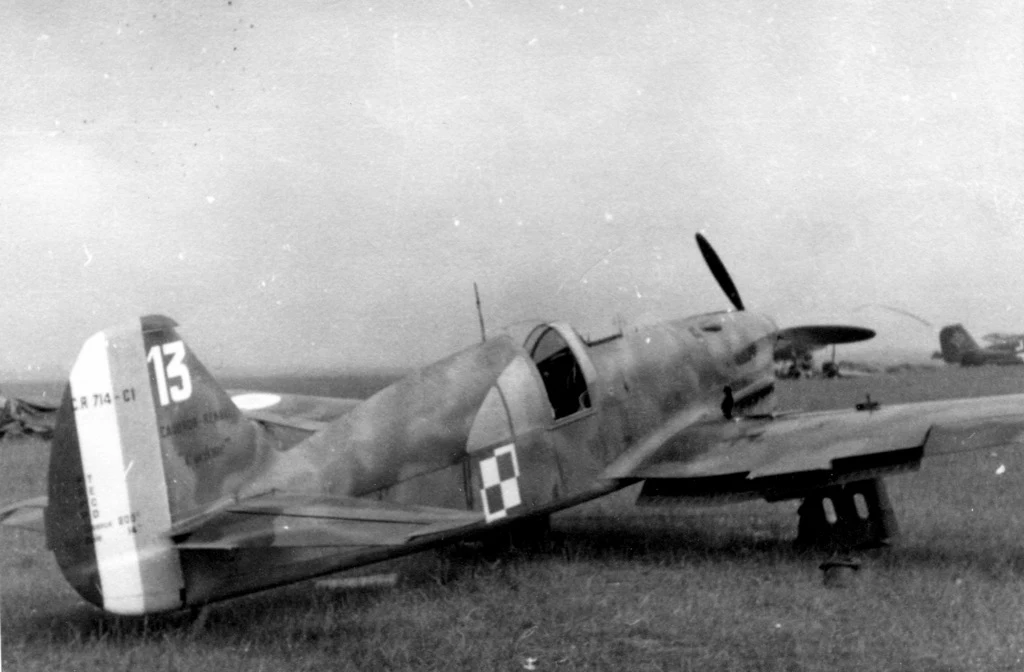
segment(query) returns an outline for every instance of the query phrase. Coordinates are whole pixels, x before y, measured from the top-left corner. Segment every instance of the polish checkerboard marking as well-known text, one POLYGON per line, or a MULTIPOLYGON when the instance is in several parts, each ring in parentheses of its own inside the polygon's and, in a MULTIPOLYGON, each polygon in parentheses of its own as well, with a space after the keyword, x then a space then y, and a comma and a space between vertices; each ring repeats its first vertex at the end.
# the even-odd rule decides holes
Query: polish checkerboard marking
POLYGON ((518 481, 520 474, 514 442, 495 449, 492 456, 482 459, 479 463, 482 483, 481 494, 486 522, 492 522, 506 517, 508 510, 522 503, 518 481))

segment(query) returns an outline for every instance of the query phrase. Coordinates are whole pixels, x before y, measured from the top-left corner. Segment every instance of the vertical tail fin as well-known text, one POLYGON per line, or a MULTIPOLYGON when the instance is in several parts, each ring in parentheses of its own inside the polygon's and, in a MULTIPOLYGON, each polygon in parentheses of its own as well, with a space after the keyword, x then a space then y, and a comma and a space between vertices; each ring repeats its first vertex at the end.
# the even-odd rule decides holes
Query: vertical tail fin
POLYGON ((168 533, 173 522, 199 513, 238 486, 258 455, 254 430, 176 332, 174 322, 166 317, 151 316, 95 334, 85 343, 73 367, 57 421, 51 455, 46 526, 48 542, 69 582, 87 599, 112 612, 138 614, 182 607, 185 587, 180 560, 168 533))
POLYGON ((970 356, 981 349, 961 323, 943 327, 940 331, 939 338, 943 359, 946 363, 961 364, 970 363, 970 356))

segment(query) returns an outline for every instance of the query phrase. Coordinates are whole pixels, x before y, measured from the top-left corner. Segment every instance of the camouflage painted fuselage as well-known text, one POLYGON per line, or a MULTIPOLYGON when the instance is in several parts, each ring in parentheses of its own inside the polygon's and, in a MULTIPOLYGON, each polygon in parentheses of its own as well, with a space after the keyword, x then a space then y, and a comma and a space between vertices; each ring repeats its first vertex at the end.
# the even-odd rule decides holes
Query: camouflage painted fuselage
POLYGON ((541 375, 526 348, 503 335, 468 349, 417 372, 374 395, 330 427, 295 446, 275 453, 265 473, 247 486, 243 495, 270 489, 365 497, 431 506, 480 508, 476 468, 465 469, 481 454, 514 442, 524 489, 523 513, 532 513, 602 488, 600 474, 622 453, 688 407, 710 417, 720 415, 725 386, 729 386, 739 408, 745 399, 761 401, 773 385, 772 350, 775 325, 765 318, 747 313, 716 313, 634 330, 590 347, 565 324, 551 324, 565 340, 585 377, 589 403, 570 415, 556 419, 541 375))
MULTIPOLYGON (((79 403, 80 391, 68 392, 60 416, 51 467, 47 533, 66 578, 90 601, 121 613, 142 613, 203 603, 415 551, 449 540, 577 504, 627 484, 602 475, 625 451, 656 436, 671 418, 695 421, 770 403, 775 325, 766 317, 744 312, 715 313, 639 328, 588 344, 564 323, 540 324, 523 343, 503 334, 420 370, 376 394, 315 433, 242 417, 228 395, 219 389, 191 351, 159 368, 161 375, 187 372, 191 389, 177 405, 166 396, 187 381, 149 375, 163 462, 163 486, 170 510, 153 509, 171 520, 171 531, 135 546, 144 582, 150 556, 167 600, 116 608, 103 593, 96 508, 82 484, 91 478, 80 465, 82 422, 93 422, 79 403), (271 493, 280 497, 352 499, 483 513, 479 521, 395 547, 368 538, 343 544, 318 542, 315 533, 305 542, 276 543, 302 516, 279 521, 272 506, 261 516, 233 517, 226 505, 253 500, 271 493), (188 543, 166 545, 188 535, 188 543)), ((144 324, 146 352, 181 342, 170 323, 144 324)), ((132 482, 134 458, 124 454, 128 496, 145 491, 151 481, 132 482)), ((144 532, 146 515, 130 513, 144 532)), ((123 397, 130 386, 112 375, 123 397)), ((135 408, 115 395, 115 406, 135 408)))
MULTIPOLYGON (((494 511, 489 525, 544 514, 600 496, 622 486, 622 482, 602 478, 603 471, 629 448, 646 439, 682 411, 691 410, 693 419, 720 417, 725 386, 730 386, 738 407, 771 405, 773 325, 768 319, 748 313, 716 313, 628 331, 617 337, 589 346, 566 325, 554 325, 573 354, 586 381, 590 405, 557 420, 540 371, 525 346, 504 335, 468 349, 417 372, 373 396, 329 428, 288 449, 272 452, 266 472, 241 491, 241 496, 272 490, 340 496, 367 497, 408 504, 489 511, 482 463, 494 459, 495 451, 513 445, 518 469, 518 504, 494 511)), ((282 555, 283 572, 307 571, 292 550, 282 555)), ((328 553, 324 566, 347 566, 357 556, 328 553)), ((215 574, 207 584, 219 592, 228 586, 215 574)), ((260 568, 268 569, 265 556, 260 568)))

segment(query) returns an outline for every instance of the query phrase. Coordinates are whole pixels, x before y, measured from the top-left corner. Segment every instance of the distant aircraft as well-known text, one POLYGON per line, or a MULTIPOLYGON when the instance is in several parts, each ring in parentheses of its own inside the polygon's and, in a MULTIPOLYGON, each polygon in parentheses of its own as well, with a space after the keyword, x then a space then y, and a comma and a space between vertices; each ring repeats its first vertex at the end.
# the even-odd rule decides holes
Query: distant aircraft
POLYGON ((696 240, 712 273, 736 310, 703 314, 659 324, 629 327, 617 334, 589 343, 565 322, 545 322, 520 335, 507 331, 410 374, 364 401, 254 392, 228 393, 217 384, 166 316, 149 316, 98 332, 86 341, 72 368, 58 415, 49 465, 48 496, 6 506, 0 513, 5 523, 43 531, 64 576, 84 599, 110 612, 137 615, 188 608, 447 544, 509 526, 542 525, 550 513, 641 483, 638 503, 730 502, 745 498, 800 499, 798 540, 837 549, 884 542, 897 532, 882 476, 917 468, 925 457, 1021 442, 1024 430, 1024 395, 884 406, 871 401, 836 412, 773 414, 774 352, 780 331, 770 318, 746 311, 726 268, 705 238, 696 240))
POLYGON ((876 336, 873 330, 860 327, 837 325, 815 325, 792 327, 779 330, 774 353, 774 360, 783 365, 777 372, 782 377, 795 379, 813 373, 813 351, 832 345, 832 361, 824 363, 821 374, 828 377, 837 377, 841 374, 838 366, 835 362, 835 345, 864 341, 876 336))
POLYGON ((1004 342, 983 348, 979 346, 962 324, 954 324, 943 327, 940 331, 939 336, 942 358, 947 363, 965 366, 975 366, 988 364, 1009 365, 1024 364, 1019 354, 1023 350, 1013 342, 1004 342))
POLYGON ((48 439, 52 434, 59 404, 44 398, 29 398, 5 397, 0 394, 0 438, 10 435, 33 435, 48 439))

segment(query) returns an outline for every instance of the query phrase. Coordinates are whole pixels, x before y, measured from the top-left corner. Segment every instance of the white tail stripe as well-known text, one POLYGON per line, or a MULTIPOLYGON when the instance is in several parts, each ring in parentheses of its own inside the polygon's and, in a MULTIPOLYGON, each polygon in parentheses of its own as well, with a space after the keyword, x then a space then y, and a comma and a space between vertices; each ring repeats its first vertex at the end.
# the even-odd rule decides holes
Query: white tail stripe
POLYGON ((137 322, 131 327, 124 327, 96 334, 85 343, 70 376, 81 459, 90 506, 96 560, 105 609, 114 613, 137 614, 180 607, 183 581, 177 553, 165 535, 171 522, 158 430, 141 331, 137 322))
POLYGON ((104 403, 105 396, 112 388, 106 335, 102 332, 94 335, 86 342, 71 372, 69 383, 75 406, 75 419, 92 526, 95 553, 105 609, 108 597, 136 595, 142 607, 143 588, 135 539, 117 523, 119 519, 132 510, 126 481, 123 476, 124 466, 122 446, 115 405, 104 403))

